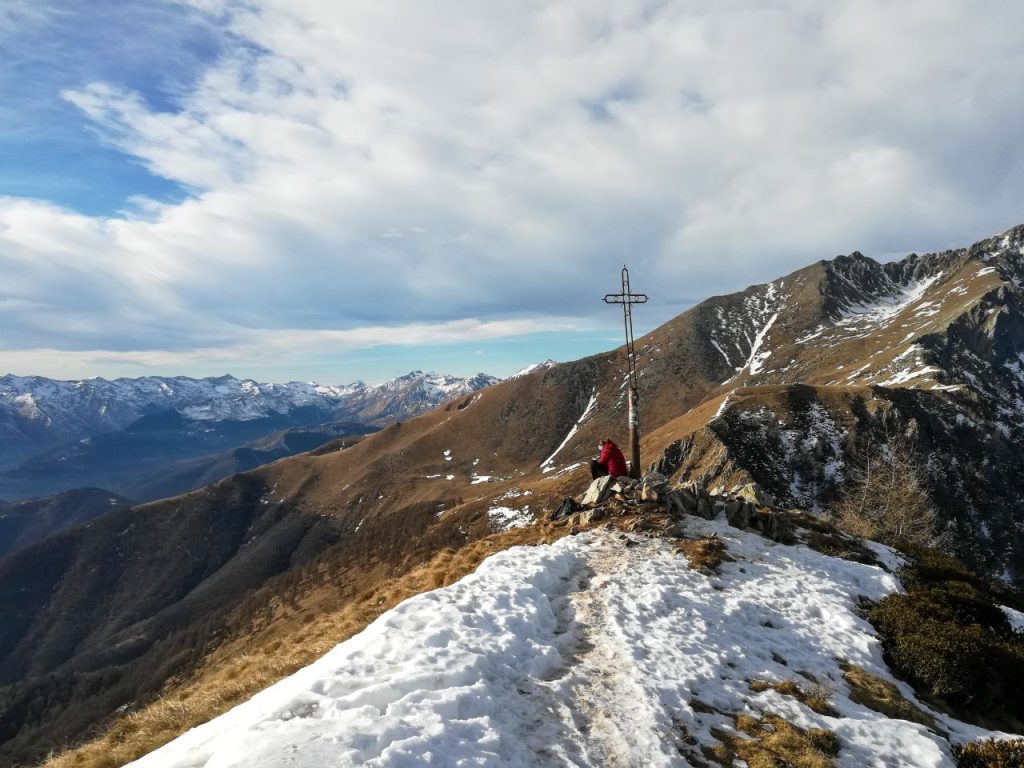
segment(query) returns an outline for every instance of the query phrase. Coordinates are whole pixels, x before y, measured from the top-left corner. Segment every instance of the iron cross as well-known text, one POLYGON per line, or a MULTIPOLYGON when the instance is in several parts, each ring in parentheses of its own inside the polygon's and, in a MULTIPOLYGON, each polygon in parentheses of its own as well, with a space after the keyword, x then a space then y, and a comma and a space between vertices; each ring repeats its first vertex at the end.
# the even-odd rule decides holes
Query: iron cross
POLYGON ((631 292, 628 269, 624 266, 622 270, 622 289, 620 293, 604 295, 604 302, 610 304, 619 304, 623 305, 627 360, 627 373, 629 386, 628 399, 628 417, 631 458, 631 475, 635 478, 640 478, 639 421, 638 380, 632 322, 632 305, 645 303, 649 300, 646 294, 631 292))

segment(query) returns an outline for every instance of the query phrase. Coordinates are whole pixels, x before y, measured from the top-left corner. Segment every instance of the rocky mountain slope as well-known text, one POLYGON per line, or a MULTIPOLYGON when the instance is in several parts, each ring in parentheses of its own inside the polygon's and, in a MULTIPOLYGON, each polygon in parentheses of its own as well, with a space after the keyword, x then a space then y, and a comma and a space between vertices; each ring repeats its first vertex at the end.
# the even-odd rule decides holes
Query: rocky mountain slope
MULTIPOLYGON (((326 609, 373 608, 382 584, 396 583, 446 552, 467 552, 496 530, 542 519, 567 495, 587 485, 586 462, 600 437, 623 437, 625 417, 625 361, 622 349, 574 362, 548 366, 451 401, 423 416, 386 427, 350 448, 293 457, 182 496, 114 513, 0 560, 0 591, 11 616, 0 631, 0 705, 11 714, 0 757, 39 755, 58 741, 77 738, 124 706, 138 706, 167 682, 209 673, 241 654, 256 653, 278 641, 298 644, 326 609)), ((1024 226, 968 248, 880 265, 858 254, 822 261, 766 285, 707 300, 639 340, 644 460, 678 479, 693 479, 711 486, 755 479, 786 503, 821 510, 842 490, 851 458, 868 442, 907 440, 959 552, 990 573, 1018 579, 1024 565, 1016 506, 1021 465, 1021 291, 1024 226)))
POLYGON ((132 505, 130 500, 100 489, 92 488, 80 488, 50 497, 18 502, 0 503, 0 556, 21 549, 59 529, 83 523, 118 508, 132 505))

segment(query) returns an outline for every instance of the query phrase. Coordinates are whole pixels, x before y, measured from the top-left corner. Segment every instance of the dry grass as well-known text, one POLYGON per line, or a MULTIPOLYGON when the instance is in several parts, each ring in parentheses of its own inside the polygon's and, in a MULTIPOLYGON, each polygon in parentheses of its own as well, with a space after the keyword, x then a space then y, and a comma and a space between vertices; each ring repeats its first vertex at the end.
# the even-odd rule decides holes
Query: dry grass
POLYGON ((736 758, 742 759, 751 768, 778 768, 785 765, 794 768, 830 768, 835 765, 831 758, 838 754, 840 745, 834 732, 824 729, 803 729, 791 724, 777 716, 766 713, 761 720, 743 714, 734 718, 735 732, 718 729, 713 730, 714 736, 722 743, 718 746, 705 748, 703 752, 704 756, 722 765, 731 768, 736 758))
POLYGON ((958 768, 1024 768, 1024 739, 999 740, 993 739, 988 739, 980 741, 971 742, 954 749, 958 768))
POLYGON ((851 689, 850 699, 855 702, 885 715, 890 718, 905 720, 921 724, 933 729, 937 726, 931 716, 904 698, 894 684, 868 672, 857 665, 843 664, 843 677, 851 689))
POLYGON ((724 542, 713 536, 705 539, 685 540, 676 543, 674 548, 677 553, 682 552, 686 557, 691 568, 709 572, 713 572, 722 562, 731 560, 728 554, 724 542))
POLYGON ((787 680, 779 682, 773 682, 755 679, 748 682, 750 689, 756 693, 760 693, 767 690, 773 690, 781 694, 795 698, 820 715, 834 716, 836 713, 831 704, 831 699, 835 692, 835 688, 827 684, 816 683, 806 687, 802 686, 796 680, 787 680))
POLYGON ((281 621, 260 631, 257 636, 226 643, 216 650, 191 680, 169 686, 159 698, 114 720, 100 735, 78 747, 48 757, 41 768, 117 768, 156 749, 190 729, 208 721, 315 660, 342 641, 358 633, 381 614, 410 596, 450 584, 474 570, 485 557, 514 545, 551 543, 567 532, 546 524, 516 529, 480 539, 458 548, 442 551, 427 562, 393 578, 387 578, 387 569, 368 578, 377 584, 330 611, 317 611, 316 606, 325 602, 323 594, 310 594, 298 602, 314 608, 291 612, 289 621, 281 621), (243 642, 248 652, 237 652, 243 642))

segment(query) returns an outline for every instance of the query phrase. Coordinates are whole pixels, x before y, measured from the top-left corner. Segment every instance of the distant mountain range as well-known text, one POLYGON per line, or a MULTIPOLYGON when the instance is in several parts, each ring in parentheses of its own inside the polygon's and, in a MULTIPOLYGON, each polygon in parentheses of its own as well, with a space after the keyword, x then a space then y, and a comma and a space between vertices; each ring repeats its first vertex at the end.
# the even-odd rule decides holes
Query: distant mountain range
POLYGON ((40 377, 3 376, 0 385, 0 498, 11 500, 42 496, 93 485, 142 501, 197 486, 182 480, 191 476, 197 484, 223 478, 213 467, 238 471, 258 466, 249 460, 279 458, 342 436, 364 434, 389 423, 414 417, 450 399, 476 391, 498 380, 485 374, 465 378, 415 371, 382 384, 368 385, 361 381, 339 386, 297 382, 269 384, 229 376, 201 379, 182 377, 149 377, 134 379, 61 381, 40 377), (246 461, 224 461, 223 454, 277 434, 275 451, 251 450, 246 461))

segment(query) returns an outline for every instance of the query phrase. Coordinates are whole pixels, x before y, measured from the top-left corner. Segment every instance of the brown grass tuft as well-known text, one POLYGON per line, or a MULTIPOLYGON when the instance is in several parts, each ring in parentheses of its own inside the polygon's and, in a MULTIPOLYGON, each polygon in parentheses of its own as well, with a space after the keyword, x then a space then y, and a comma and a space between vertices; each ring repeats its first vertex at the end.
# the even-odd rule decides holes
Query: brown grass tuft
POLYGON ((803 729, 791 724, 777 716, 766 713, 761 720, 741 714, 735 718, 736 733, 716 728, 711 732, 721 743, 721 748, 710 748, 704 751, 704 755, 722 765, 731 768, 736 758, 743 760, 751 768, 778 768, 785 765, 794 768, 831 768, 834 764, 831 758, 838 754, 840 746, 838 739, 833 732, 823 729, 803 729))
POLYGON ((759 693, 769 690, 774 690, 780 694, 793 697, 817 713, 828 716, 835 716, 836 712, 830 703, 836 688, 827 684, 813 684, 804 688, 797 680, 787 680, 776 682, 755 679, 747 682, 752 692, 759 693))
POLYGON ((691 568, 702 571, 713 572, 724 561, 731 561, 724 542, 713 536, 705 539, 683 540, 678 542, 673 546, 676 552, 682 552, 686 557, 691 568))
POLYGON ((859 666, 848 664, 842 664, 843 677, 851 689, 850 700, 895 719, 900 719, 918 723, 934 729, 936 725, 934 719, 925 712, 904 698, 894 684, 868 672, 859 666))
POLYGON ((990 739, 972 742, 953 749, 958 768, 1024 768, 1024 739, 1000 740, 990 739))

